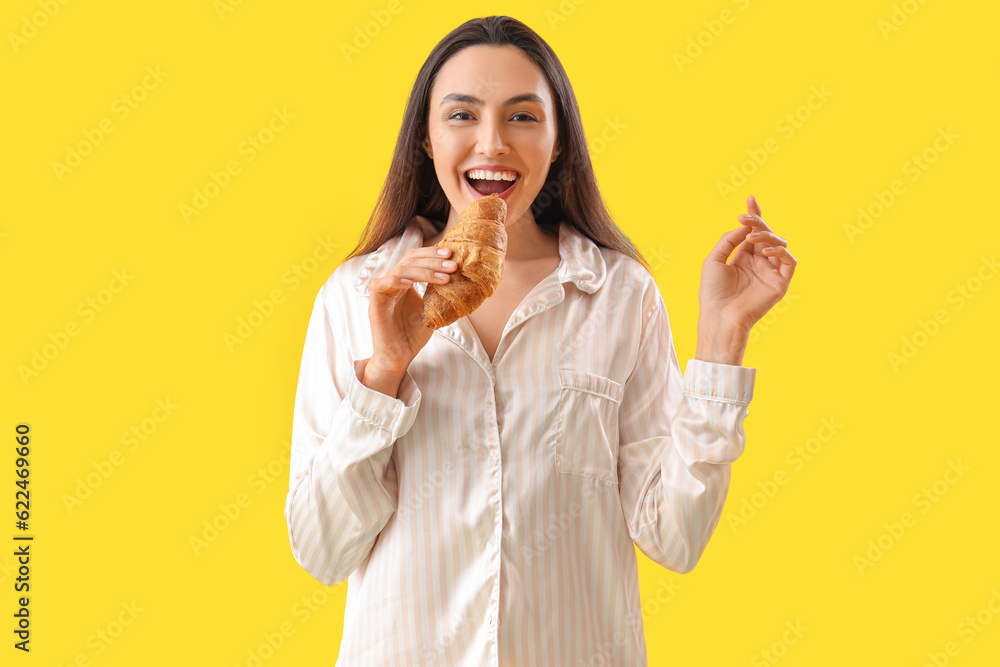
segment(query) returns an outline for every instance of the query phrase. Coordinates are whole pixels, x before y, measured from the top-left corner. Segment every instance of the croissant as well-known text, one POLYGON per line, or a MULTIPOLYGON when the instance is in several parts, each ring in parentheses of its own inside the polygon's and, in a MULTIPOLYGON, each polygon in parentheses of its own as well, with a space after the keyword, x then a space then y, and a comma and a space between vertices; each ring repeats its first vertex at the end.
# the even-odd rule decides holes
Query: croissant
POLYGON ((423 325, 434 330, 448 325, 476 310, 488 297, 492 296, 502 279, 507 243, 507 233, 504 225, 507 211, 506 202, 495 193, 478 199, 464 209, 456 223, 436 245, 451 248, 453 252, 451 258, 458 266, 446 284, 428 283, 424 296, 423 325))

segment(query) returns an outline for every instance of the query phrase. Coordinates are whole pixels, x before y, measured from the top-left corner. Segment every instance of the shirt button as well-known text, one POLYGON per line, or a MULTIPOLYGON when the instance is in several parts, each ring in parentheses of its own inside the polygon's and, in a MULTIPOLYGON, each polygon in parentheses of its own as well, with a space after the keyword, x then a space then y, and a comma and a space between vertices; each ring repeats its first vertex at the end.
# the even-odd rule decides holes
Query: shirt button
POLYGON ((488 464, 492 466, 495 462, 495 458, 492 456, 491 455, 488 459, 488 464))

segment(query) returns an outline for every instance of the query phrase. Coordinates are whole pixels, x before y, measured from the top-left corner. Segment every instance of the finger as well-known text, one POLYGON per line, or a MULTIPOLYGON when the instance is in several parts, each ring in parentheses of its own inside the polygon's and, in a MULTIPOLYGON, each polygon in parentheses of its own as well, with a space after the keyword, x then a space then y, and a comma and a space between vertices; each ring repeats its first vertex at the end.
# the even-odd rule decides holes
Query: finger
POLYGON ((761 210, 755 196, 754 195, 750 195, 747 200, 747 207, 748 213, 753 214, 751 215, 761 216, 761 210))
POLYGON ((458 267, 456 262, 450 258, 453 253, 453 249, 443 246, 432 246, 428 247, 410 249, 396 267, 413 266, 429 269, 433 269, 438 272, 450 273, 456 271, 458 267))
POLYGON ((433 258, 421 258, 402 261, 398 268, 406 270, 412 268, 426 270, 430 270, 436 272, 451 273, 457 271, 459 265, 453 260, 440 257, 433 258))
POLYGON ((756 244, 762 242, 752 235, 756 232, 748 232, 737 251, 737 255, 744 253, 752 256, 754 253, 756 248, 756 244))
POLYGON ((405 257, 415 258, 416 257, 448 257, 453 253, 452 249, 446 246, 439 246, 435 245, 426 247, 413 248, 407 251, 405 257))
POLYGON ((738 218, 741 223, 751 226, 754 231, 763 231, 774 232, 758 215, 752 214, 741 214, 738 218))
POLYGON ((766 256, 776 258, 780 260, 780 265, 778 269, 780 275, 787 280, 790 280, 797 264, 797 260, 786 247, 778 246, 765 248, 765 252, 766 256))
POLYGON ((401 278, 407 279, 413 282, 421 282, 443 284, 449 282, 451 278, 450 274, 445 271, 455 271, 456 269, 449 269, 441 270, 438 268, 430 268, 408 267, 401 273, 401 278))
POLYGON ((396 297, 401 291, 410 289, 413 283, 412 281, 407 282, 405 278, 396 274, 388 274, 371 281, 369 289, 370 294, 379 296, 396 297))
POLYGON ((447 281, 443 279, 422 277, 417 278, 398 273, 392 273, 371 281, 369 290, 371 295, 390 298, 394 303, 403 296, 405 292, 413 289, 414 283, 419 282, 442 284, 447 281))
POLYGON ((416 266, 425 268, 438 267, 440 271, 444 261, 454 262, 451 258, 454 252, 451 248, 440 246, 430 246, 428 247, 414 248, 407 251, 394 268, 393 271, 406 266, 416 266))
POLYGON ((449 267, 442 266, 444 262, 455 262, 438 258, 440 259, 423 260, 424 266, 413 263, 401 262, 392 272, 372 281, 369 291, 383 295, 395 295, 402 290, 407 290, 416 282, 444 284, 450 281, 450 273, 457 270, 457 265, 449 267))
POLYGON ((458 272, 458 264, 453 260, 437 256, 426 257, 419 256, 417 257, 407 257, 400 261, 390 275, 396 275, 414 282, 427 282, 446 283, 450 278, 449 274, 458 272))
POLYGON ((723 263, 726 263, 733 250, 745 237, 748 231, 747 226, 745 225, 725 233, 720 238, 708 255, 707 260, 723 263))
POLYGON ((764 243, 770 245, 783 246, 787 246, 787 241, 783 238, 771 232, 761 231, 754 231, 747 235, 748 240, 755 244, 764 243))
POLYGON ((776 270, 780 269, 781 263, 779 258, 775 256, 772 248, 763 248, 763 255, 770 265, 776 270))

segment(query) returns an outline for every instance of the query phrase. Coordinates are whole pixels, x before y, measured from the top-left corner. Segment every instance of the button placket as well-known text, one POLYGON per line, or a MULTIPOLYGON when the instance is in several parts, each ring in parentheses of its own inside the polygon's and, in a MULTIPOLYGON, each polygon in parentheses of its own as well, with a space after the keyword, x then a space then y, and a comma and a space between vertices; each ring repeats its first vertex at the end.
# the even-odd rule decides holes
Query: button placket
POLYGON ((493 423, 489 426, 490 434, 488 449, 489 454, 487 461, 489 468, 488 472, 492 487, 496 490, 496 497, 497 501, 492 533, 488 541, 488 548, 491 552, 491 559, 495 565, 492 575, 494 580, 493 589, 491 593, 491 628, 496 628, 495 616, 498 612, 499 603, 500 567, 501 554, 500 543, 503 517, 502 498, 502 474, 499 464, 499 426, 497 416, 497 406, 495 377, 491 377, 492 389, 487 396, 489 406, 486 411, 486 421, 492 413, 493 423))

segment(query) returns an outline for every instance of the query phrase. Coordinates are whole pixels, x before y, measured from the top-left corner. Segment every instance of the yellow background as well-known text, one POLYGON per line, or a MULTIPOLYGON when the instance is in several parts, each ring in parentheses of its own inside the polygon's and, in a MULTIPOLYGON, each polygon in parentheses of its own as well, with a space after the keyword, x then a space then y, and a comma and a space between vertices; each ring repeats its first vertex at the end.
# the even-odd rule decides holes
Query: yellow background
POLYGON ((925 665, 996 665, 1000 638, 997 546, 996 324, 1000 286, 982 261, 996 256, 998 8, 990 3, 729 1, 657 4, 587 1, 444 3, 408 0, 349 62, 342 51, 388 2, 317 3, 246 0, 222 10, 210 0, 164 3, 8 0, 0 13, 4 144, 0 252, 2 328, 3 540, 0 574, 4 664, 244 665, 276 634, 286 633, 265 666, 332 664, 338 651, 346 586, 322 587, 292 560, 283 515, 293 400, 305 328, 317 290, 358 239, 383 182, 413 78, 434 44, 461 21, 495 13, 515 16, 539 32, 559 55, 576 90, 601 190, 619 224, 649 258, 667 305, 682 366, 695 352, 699 264, 720 235, 735 226, 750 193, 800 262, 786 298, 755 330, 743 363, 758 369, 744 456, 736 463, 724 516, 700 564, 688 576, 671 573, 638 554, 651 665, 925 665), (14 428, 20 421, 31 425, 31 653, 13 650, 14 428), (240 169, 200 213, 185 221, 180 209, 233 160, 240 169), (769 140, 779 148, 725 199, 717 187, 769 140), (243 343, 228 346, 225 337, 278 289, 281 299, 243 343), (252 160, 242 143, 267 128, 276 110, 294 116, 252 160), (68 174, 52 167, 102 125, 113 127, 68 174), (890 203, 860 235, 848 236, 861 208, 878 212, 879 197, 890 203), (921 344, 904 364, 891 364, 905 339, 921 344), (53 356, 36 375, 20 375, 45 348, 53 356), (67 506, 81 482, 101 478, 88 497, 67 506), (199 548, 191 544, 214 521, 225 528, 199 548), (810 110, 811 86, 831 94, 810 110), (798 113, 802 121, 790 136, 782 118, 798 113), (913 171, 913 158, 927 153, 927 170, 913 171), (958 306, 960 284, 974 297, 958 306), (319 240, 340 245, 328 257, 319 240), (121 439, 134 427, 144 440, 121 439), (798 464, 795 449, 814 450, 798 464), (696 55, 678 66, 676 52, 696 55))

